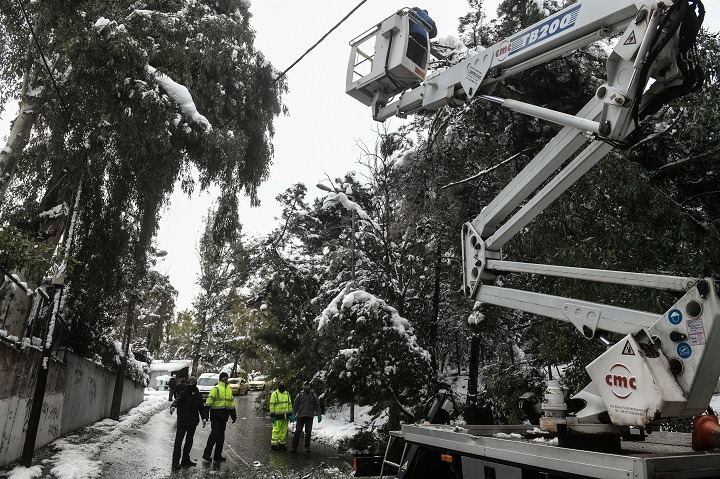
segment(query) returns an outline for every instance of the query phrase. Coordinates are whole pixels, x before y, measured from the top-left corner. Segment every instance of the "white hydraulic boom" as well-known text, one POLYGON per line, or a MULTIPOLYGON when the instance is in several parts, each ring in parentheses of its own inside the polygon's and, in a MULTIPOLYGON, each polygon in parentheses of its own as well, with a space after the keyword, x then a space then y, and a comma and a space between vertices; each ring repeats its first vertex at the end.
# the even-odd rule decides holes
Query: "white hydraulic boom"
POLYGON ((352 49, 346 84, 347 93, 372 108, 374 119, 383 120, 476 97, 565 126, 477 217, 463 226, 464 288, 468 298, 570 322, 586 337, 604 340, 610 348, 587 368, 593 382, 572 400, 577 410, 572 416, 559 413, 562 409, 554 405, 543 426, 550 429, 595 434, 621 433, 629 426, 642 426, 675 417, 689 417, 705 411, 720 373, 720 300, 713 280, 503 261, 501 247, 617 145, 626 143, 641 120, 672 99, 701 88, 703 74, 695 56, 695 37, 705 14, 700 0, 586 0, 571 5, 536 24, 435 75, 426 73, 426 63, 416 64, 407 57, 412 11, 402 10, 351 42, 352 49), (581 111, 573 115, 514 100, 491 96, 498 81, 612 35, 618 38, 607 60, 607 78, 581 111), (685 296, 664 314, 632 310, 620 307, 494 286, 495 275, 508 272, 538 274, 683 292, 685 296), (613 346, 605 335, 606 331, 627 335, 613 346))

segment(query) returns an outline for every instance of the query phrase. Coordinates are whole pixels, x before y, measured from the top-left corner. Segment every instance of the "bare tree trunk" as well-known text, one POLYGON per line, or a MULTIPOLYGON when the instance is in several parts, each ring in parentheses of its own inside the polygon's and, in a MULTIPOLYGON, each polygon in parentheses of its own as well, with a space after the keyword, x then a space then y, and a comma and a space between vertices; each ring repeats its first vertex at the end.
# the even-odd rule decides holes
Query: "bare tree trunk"
POLYGON ((20 111, 17 118, 13 122, 11 131, 5 147, 0 150, 0 201, 4 200, 9 185, 17 170, 19 157, 29 141, 33 126, 39 114, 39 107, 41 103, 39 99, 34 97, 27 97, 20 103, 20 111))
MULTIPOLYGON (((21 101, 19 107, 19 114, 12 123, 12 127, 5 147, 0 149, 0 204, 4 201, 8 187, 17 171, 19 157, 27 145, 31 136, 32 129, 38 117, 42 101, 39 97, 32 94, 30 89, 35 88, 34 82, 37 77, 36 72, 38 67, 33 54, 35 47, 31 36, 29 36, 25 55, 26 65, 21 92, 21 101)), ((42 18, 37 18, 35 24, 35 32, 38 36, 42 28, 42 18)))

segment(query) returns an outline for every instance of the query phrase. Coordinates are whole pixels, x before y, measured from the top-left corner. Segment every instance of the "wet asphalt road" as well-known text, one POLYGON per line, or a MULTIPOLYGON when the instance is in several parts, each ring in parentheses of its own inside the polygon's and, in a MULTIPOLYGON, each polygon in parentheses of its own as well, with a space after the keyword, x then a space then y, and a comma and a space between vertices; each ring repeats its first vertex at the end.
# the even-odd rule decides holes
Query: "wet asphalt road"
MULTIPOLYGON (((257 393, 252 392, 247 395, 236 397, 236 410, 239 418, 235 424, 228 422, 223 454, 228 460, 221 463, 209 463, 202 461, 201 457, 210 429, 209 422, 206 428, 198 427, 195 434, 191 458, 198 463, 195 467, 178 470, 171 470, 172 451, 175 432, 175 416, 171 416, 168 409, 159 412, 140 428, 114 444, 104 449, 99 459, 106 463, 101 477, 111 479, 142 478, 202 478, 206 477, 231 478, 272 478, 305 479, 324 478, 343 479, 352 477, 351 456, 347 454, 338 454, 334 448, 320 444, 313 439, 310 453, 270 452, 271 423, 269 418, 260 416, 255 411, 257 393)), ((292 437, 292 426, 288 434, 288 448, 292 437)))

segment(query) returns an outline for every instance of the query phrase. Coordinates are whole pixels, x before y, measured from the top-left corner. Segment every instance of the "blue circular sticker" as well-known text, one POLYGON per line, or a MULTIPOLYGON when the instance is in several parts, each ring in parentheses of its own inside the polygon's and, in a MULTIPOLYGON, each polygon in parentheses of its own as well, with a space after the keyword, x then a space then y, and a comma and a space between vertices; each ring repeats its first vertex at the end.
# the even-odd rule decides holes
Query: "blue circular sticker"
POLYGON ((683 318, 682 312, 678 309, 672 309, 668 314, 668 319, 673 325, 677 325, 678 324, 682 321, 682 316, 683 318))
POLYGON ((690 345, 684 342, 681 343, 677 345, 677 352, 680 357, 684 359, 686 359, 690 357, 692 353, 692 349, 690 345))

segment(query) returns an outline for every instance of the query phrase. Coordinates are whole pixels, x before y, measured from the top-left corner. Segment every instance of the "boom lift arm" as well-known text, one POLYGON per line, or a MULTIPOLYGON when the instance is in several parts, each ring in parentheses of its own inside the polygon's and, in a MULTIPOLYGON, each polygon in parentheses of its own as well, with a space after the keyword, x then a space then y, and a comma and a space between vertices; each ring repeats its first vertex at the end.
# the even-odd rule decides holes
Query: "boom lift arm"
POLYGON ((555 404, 548 405, 546 428, 593 434, 615 434, 624 432, 628 426, 643 426, 674 417, 689 417, 705 411, 720 373, 720 300, 713 280, 502 261, 501 247, 616 146, 625 143, 640 121, 670 100, 698 89, 704 77, 695 54, 695 38, 705 14, 700 0, 585 0, 563 9, 540 22, 425 80, 425 64, 417 65, 407 59, 409 12, 402 10, 352 42, 346 92, 372 108, 375 120, 443 107, 450 102, 467 101, 476 96, 514 110, 565 126, 477 217, 463 226, 464 287, 467 298, 572 322, 585 337, 602 339, 611 347, 587 368, 593 382, 572 400, 577 412, 569 417, 555 404), (491 93, 500 80, 614 34, 620 36, 607 61, 607 79, 581 111, 571 115, 518 101, 492 97, 491 93), (495 276, 504 272, 531 273, 684 292, 684 297, 663 315, 578 300, 493 286, 495 276), (371 72, 357 78, 357 66, 370 61, 371 72), (606 332, 625 334, 625 338, 612 346, 606 332), (363 46, 374 39, 375 55, 363 54, 363 46))

